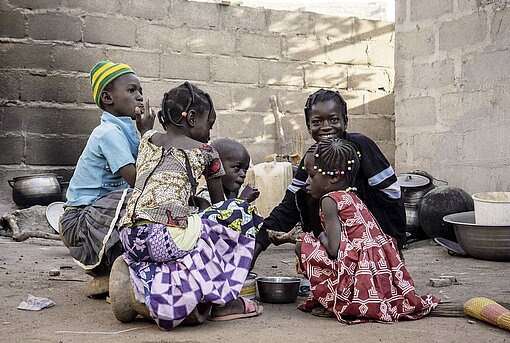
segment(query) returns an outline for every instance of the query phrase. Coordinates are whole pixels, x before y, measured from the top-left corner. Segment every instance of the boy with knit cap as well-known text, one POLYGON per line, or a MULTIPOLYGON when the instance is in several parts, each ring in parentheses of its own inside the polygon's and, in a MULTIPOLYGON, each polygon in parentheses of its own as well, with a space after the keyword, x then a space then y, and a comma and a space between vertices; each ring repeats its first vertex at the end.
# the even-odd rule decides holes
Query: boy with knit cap
POLYGON ((87 297, 108 292, 108 279, 111 266, 116 258, 121 255, 123 251, 116 228, 117 220, 122 217, 126 201, 134 184, 136 176, 135 162, 137 157, 139 142, 138 134, 133 121, 141 135, 153 127, 155 115, 148 107, 148 103, 144 108, 142 90, 138 77, 128 65, 109 61, 100 61, 92 69, 90 73, 92 92, 94 101, 103 111, 100 125, 93 130, 79 159, 69 185, 65 212, 60 221, 60 235, 75 261, 89 274, 95 277, 86 287, 87 297))

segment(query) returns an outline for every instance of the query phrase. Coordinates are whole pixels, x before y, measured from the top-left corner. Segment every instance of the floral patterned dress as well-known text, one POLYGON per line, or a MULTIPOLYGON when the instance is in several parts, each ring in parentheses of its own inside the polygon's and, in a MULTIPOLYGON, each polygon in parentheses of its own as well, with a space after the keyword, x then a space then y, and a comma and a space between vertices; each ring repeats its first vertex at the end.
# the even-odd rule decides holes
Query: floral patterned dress
POLYGON ((238 297, 251 265, 255 240, 208 219, 198 218, 199 229, 193 246, 186 250, 181 249, 175 241, 170 229, 175 227, 189 229, 188 222, 194 209, 188 205, 188 200, 193 193, 192 178, 197 179, 201 173, 207 178, 223 176, 224 172, 218 153, 208 144, 187 151, 171 148, 166 150, 153 144, 148 140, 156 131, 150 131, 142 137, 137 163, 137 178, 133 194, 128 203, 126 213, 122 220, 123 226, 120 236, 125 250, 123 257, 130 267, 130 273, 136 299, 146 305, 152 317, 161 329, 168 330, 180 324, 194 309, 201 302, 223 305, 230 303, 238 297))
MULTIPOLYGON (((333 260, 329 258, 326 250, 314 236, 308 233, 303 235, 300 262, 300 266, 311 284, 311 295, 299 308, 307 312, 317 307, 323 307, 327 310, 334 313, 339 321, 350 324, 370 321, 389 322, 405 319, 418 319, 430 313, 440 301, 437 297, 431 295, 417 296, 413 281, 399 256, 394 239, 382 232, 377 222, 362 201, 353 192, 335 191, 326 195, 337 202, 338 215, 341 223, 341 239, 337 258, 333 260)), ((321 222, 324 223, 324 214, 320 211, 321 222)))

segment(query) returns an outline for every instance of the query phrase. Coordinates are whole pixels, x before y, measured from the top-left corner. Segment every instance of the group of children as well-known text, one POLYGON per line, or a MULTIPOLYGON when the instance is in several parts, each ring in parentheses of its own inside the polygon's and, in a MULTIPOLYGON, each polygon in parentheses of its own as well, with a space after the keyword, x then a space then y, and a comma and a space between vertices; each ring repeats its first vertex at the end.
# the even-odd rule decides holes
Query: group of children
POLYGON ((339 93, 321 89, 309 97, 305 106, 305 119, 309 132, 317 143, 307 151, 283 200, 266 219, 260 217, 252 203, 259 195, 258 190, 243 185, 250 162, 248 151, 239 143, 230 139, 220 139, 209 145, 210 133, 216 119, 213 103, 208 94, 187 82, 165 93, 157 117, 166 132, 153 131, 154 114, 143 102, 142 90, 135 74, 127 65, 101 61, 91 71, 91 83, 95 102, 104 111, 100 125, 93 131, 79 160, 67 194, 68 200, 61 224, 61 234, 74 259, 93 275, 107 277, 111 264, 120 254, 129 266, 132 286, 137 300, 144 303, 160 328, 167 330, 179 325, 200 303, 212 304, 210 320, 226 320, 256 316, 264 310, 257 302, 239 297, 242 286, 258 255, 271 244, 296 241, 287 233, 301 220, 305 233, 297 238, 296 253, 301 271, 311 281, 311 296, 298 308, 320 315, 333 315, 342 322, 376 321, 391 322, 404 318, 417 319, 429 313, 440 301, 432 296, 417 297, 412 281, 399 256, 405 233, 405 214, 397 179, 389 163, 373 141, 360 133, 347 133, 347 106, 339 93), (206 178, 207 191, 197 190, 199 176, 206 178), (135 119, 141 140, 131 121, 135 119))

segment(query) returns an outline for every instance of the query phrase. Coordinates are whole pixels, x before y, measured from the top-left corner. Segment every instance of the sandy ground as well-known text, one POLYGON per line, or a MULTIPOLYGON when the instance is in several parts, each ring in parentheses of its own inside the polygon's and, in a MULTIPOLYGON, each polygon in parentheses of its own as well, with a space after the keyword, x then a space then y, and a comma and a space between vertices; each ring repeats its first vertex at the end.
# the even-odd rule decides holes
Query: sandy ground
MULTIPOLYGON (((31 239, 20 243, 1 237, 0 245, 0 341, 5 342, 194 342, 308 342, 316 340, 329 342, 510 342, 510 332, 489 325, 466 317, 428 317, 420 320, 390 324, 373 323, 354 325, 343 325, 332 319, 317 318, 296 309, 296 303, 282 305, 264 304, 264 311, 259 317, 227 322, 207 322, 197 327, 180 327, 170 332, 163 332, 153 323, 141 319, 129 324, 120 323, 114 317, 106 300, 86 298, 83 294, 83 288, 88 277, 76 266, 62 242, 39 239, 31 239), (17 307, 29 294, 52 299, 57 305, 37 312, 17 310, 17 307), (59 268, 62 275, 50 278, 48 271, 59 268)), ((444 299, 463 301, 476 296, 485 296, 500 302, 510 302, 510 263, 494 262, 449 256, 444 249, 429 241, 421 241, 411 245, 405 251, 406 264, 420 293, 433 293, 444 299), (441 288, 433 288, 428 285, 429 279, 441 275, 456 275, 459 284, 441 288)), ((272 247, 261 256, 255 269, 259 276, 282 275, 294 275, 292 245, 272 247)))

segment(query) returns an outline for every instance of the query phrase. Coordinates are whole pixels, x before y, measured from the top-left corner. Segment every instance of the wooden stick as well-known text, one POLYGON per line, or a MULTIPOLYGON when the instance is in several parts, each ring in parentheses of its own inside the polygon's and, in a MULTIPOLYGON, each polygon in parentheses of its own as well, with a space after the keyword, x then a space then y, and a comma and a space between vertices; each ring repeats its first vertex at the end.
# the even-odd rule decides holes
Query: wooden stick
POLYGON ((270 98, 270 103, 273 114, 275 119, 277 140, 279 147, 279 153, 283 155, 287 155, 287 151, 285 141, 284 133, 281 121, 282 114, 278 108, 276 95, 275 97, 273 94, 270 98))
POLYGON ((55 281, 63 281, 80 282, 87 282, 87 280, 80 279, 64 278, 59 278, 49 277, 48 280, 55 281))
POLYGON ((62 240, 58 234, 52 234, 41 231, 23 231, 18 227, 16 217, 11 214, 6 214, 1 218, 6 221, 12 232, 13 233, 4 232, 6 233, 0 232, 0 235, 3 236, 12 237, 16 241, 20 242, 25 240, 29 238, 41 238, 55 240, 62 240))

